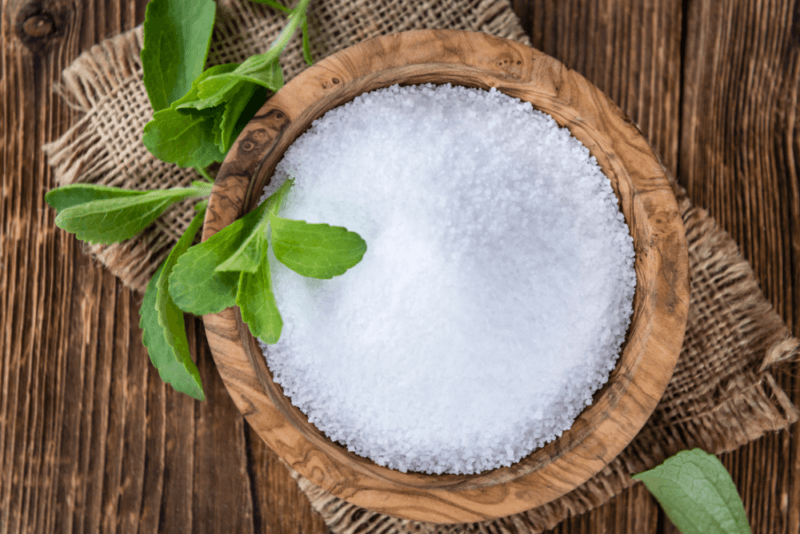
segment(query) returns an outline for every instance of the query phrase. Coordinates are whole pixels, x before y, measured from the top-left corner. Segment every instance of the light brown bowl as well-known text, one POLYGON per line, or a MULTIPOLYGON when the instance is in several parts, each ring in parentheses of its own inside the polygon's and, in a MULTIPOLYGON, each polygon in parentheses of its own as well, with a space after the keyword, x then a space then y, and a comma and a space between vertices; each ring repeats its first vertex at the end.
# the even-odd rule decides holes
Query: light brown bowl
POLYGON ((606 466, 632 440, 651 414, 671 377, 683 341, 689 297, 687 252, 684 231, 675 199, 659 161, 637 128, 609 99, 583 77, 543 53, 511 41, 473 32, 422 30, 375 38, 337 53, 307 69, 270 99, 245 128, 223 163, 213 189, 203 232, 204 240, 253 208, 287 147, 319 116, 365 92, 395 84, 446 83, 486 89, 494 87, 551 115, 587 147, 611 181, 635 243, 637 284, 632 320, 618 364, 590 407, 585 409, 565 434, 512 466, 473 475, 430 475, 392 470, 355 455, 326 437, 294 406, 273 381, 257 343, 234 307, 204 318, 207 336, 219 371, 235 403, 259 435, 284 461, 313 483, 356 505, 402 518, 442 523, 472 522, 514 514, 548 502, 577 487, 606 466))

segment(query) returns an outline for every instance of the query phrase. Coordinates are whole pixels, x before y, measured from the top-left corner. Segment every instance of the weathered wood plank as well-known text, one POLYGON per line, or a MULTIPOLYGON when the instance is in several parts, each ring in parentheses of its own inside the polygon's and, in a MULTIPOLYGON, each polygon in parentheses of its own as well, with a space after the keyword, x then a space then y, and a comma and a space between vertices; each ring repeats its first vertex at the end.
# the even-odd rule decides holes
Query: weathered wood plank
MULTIPOLYGON (((681 122, 680 178, 694 202, 706 208, 735 239, 753 269, 767 297, 797 336, 800 331, 800 204, 800 124, 798 114, 800 75, 800 4, 795 0, 771 0, 767 2, 706 0, 687 3, 681 122)), ((730 470, 743 498, 754 532, 794 533, 800 531, 800 428, 797 424, 789 431, 766 437, 722 458, 730 470)), ((793 401, 800 401, 796 378, 785 372, 780 380, 783 387, 793 393, 793 401)))

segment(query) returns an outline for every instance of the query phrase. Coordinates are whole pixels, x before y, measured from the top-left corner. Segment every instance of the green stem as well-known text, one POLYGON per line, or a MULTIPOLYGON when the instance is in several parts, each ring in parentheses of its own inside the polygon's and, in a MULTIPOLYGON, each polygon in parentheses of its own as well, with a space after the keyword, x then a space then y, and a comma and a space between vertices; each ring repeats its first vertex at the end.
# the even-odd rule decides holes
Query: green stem
POLYGON ((304 22, 306 17, 306 13, 310 0, 300 0, 297 5, 290 12, 289 17, 289 22, 287 25, 278 37, 272 44, 270 49, 278 48, 280 50, 284 49, 296 31, 304 22))
POLYGON ((214 180, 210 175, 207 170, 207 169, 200 167, 195 167, 195 170, 207 181, 211 183, 213 183, 214 180))
POLYGON ((213 183, 198 181, 193 181, 191 189, 196 190, 199 194, 195 196, 206 196, 210 195, 214 184, 213 183))

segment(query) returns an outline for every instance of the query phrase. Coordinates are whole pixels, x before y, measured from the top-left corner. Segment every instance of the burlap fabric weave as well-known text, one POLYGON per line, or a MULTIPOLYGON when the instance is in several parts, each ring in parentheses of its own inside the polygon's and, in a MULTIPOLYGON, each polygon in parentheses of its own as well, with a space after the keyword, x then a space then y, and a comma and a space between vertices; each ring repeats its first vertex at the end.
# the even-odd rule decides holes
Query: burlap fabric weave
MULTIPOLYGON (((800 346, 760 292, 755 277, 730 237, 701 209, 693 207, 683 191, 673 182, 685 225, 689 250, 691 293, 687 333, 677 368, 654 414, 630 445, 606 468, 582 486, 555 501, 522 514, 483 523, 444 526, 406 521, 364 510, 340 500, 292 472, 300 487, 335 533, 383 534, 390 533, 536 533, 551 528, 563 519, 596 508, 633 484, 630 475, 654 466, 679 450, 696 447, 715 453, 732 450, 767 433, 784 429, 798 418, 798 412, 770 373, 771 368, 795 359, 800 346)), ((64 71, 60 91, 66 100, 83 114, 65 135, 44 147, 59 184, 85 182, 144 189, 186 185, 198 177, 194 171, 181 169, 154 159, 141 143, 141 130, 153 114, 141 81, 141 34, 141 27, 94 46, 64 71)), ((507 0, 451 0, 447 2, 395 2, 391 0, 318 0, 312 3, 309 22, 314 57, 319 58, 376 35, 423 28, 477 30, 529 44, 507 0)), ((119 245, 86 248, 129 286, 141 291, 188 223, 192 212, 181 205, 166 213, 141 236, 119 245)), ((261 5, 244 0, 220 0, 209 63, 239 62, 253 54, 264 52, 283 26, 284 18, 261 5)), ((297 42, 283 59, 287 78, 294 77, 304 66, 297 42)))

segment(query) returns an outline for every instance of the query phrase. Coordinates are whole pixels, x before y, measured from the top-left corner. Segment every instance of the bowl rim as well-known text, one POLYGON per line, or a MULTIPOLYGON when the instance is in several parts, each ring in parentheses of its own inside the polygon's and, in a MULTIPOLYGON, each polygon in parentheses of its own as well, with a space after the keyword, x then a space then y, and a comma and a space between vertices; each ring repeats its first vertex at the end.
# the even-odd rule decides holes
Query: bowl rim
POLYGON ((257 344, 234 307, 202 318, 216 365, 236 405, 263 440, 293 469, 316 485, 342 499, 368 509, 411 520, 447 523, 480 521, 513 514, 547 503, 576 487, 604 468, 634 438, 654 409, 670 379, 682 345, 688 311, 688 258, 684 230, 677 203, 659 160, 636 126, 596 87, 558 61, 528 46, 478 32, 450 30, 416 30, 371 39, 336 53, 306 69, 266 102, 240 135, 220 168, 210 199, 203 230, 203 241, 253 207, 263 186, 288 145, 320 115, 366 91, 390 85, 399 78, 410 84, 436 79, 477 87, 493 86, 505 93, 532 102, 535 108, 548 112, 588 147, 614 185, 629 224, 631 219, 647 222, 644 228, 633 228, 637 260, 637 287, 631 329, 612 377, 566 433, 514 465, 475 475, 432 475, 398 472, 353 455, 302 422, 303 414, 288 402, 274 383, 257 344), (639 287, 642 262, 656 270, 645 291, 639 287), (638 352, 631 357, 626 351, 635 345, 638 352), (620 364, 630 356, 632 365, 620 364))

